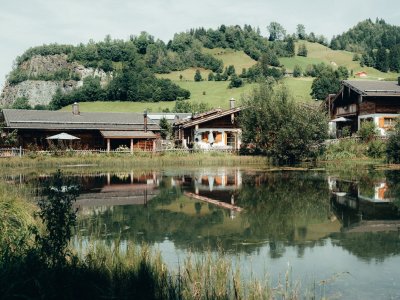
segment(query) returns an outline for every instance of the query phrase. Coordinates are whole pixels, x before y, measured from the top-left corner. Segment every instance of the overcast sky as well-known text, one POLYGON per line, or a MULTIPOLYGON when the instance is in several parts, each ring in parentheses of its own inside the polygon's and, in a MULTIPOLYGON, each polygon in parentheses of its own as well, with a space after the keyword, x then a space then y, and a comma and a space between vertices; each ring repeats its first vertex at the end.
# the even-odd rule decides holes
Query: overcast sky
POLYGON ((136 35, 142 31, 146 31, 156 37, 166 41, 172 38, 174 33, 196 27, 215 28, 220 25, 241 25, 248 24, 259 27, 263 35, 267 35, 266 27, 272 20, 281 23, 289 33, 295 32, 297 24, 305 24, 306 31, 324 35, 329 39, 334 35, 339 34, 353 26, 358 22, 367 18, 375 19, 377 17, 385 19, 389 24, 400 25, 400 0, 310 0, 282 0, 278 1, 262 0, 137 0, 0 0, 0 86, 4 84, 5 76, 11 69, 15 57, 22 54, 28 47, 51 43, 64 43, 75 44, 91 40, 102 40, 108 33, 114 38, 127 39, 131 34, 136 35))

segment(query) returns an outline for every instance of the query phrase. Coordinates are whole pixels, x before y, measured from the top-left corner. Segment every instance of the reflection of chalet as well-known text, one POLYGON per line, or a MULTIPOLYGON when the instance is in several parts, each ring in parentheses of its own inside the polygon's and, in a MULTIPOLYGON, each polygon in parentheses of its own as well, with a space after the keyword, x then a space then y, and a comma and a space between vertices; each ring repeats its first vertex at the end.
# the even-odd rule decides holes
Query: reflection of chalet
POLYGON ((90 182, 85 182, 86 188, 77 199, 76 206, 84 210, 95 207, 127 205, 145 205, 159 193, 158 188, 159 182, 155 174, 151 173, 138 176, 134 176, 133 174, 121 174, 121 175, 109 173, 105 176, 91 178, 90 182))
POLYGON ((335 214, 348 230, 356 232, 356 227, 362 226, 362 229, 359 228, 360 231, 367 231, 367 227, 371 231, 384 231, 393 228, 393 222, 400 226, 400 213, 397 207, 391 202, 392 198, 384 198, 388 193, 388 188, 385 181, 373 183, 373 186, 362 189, 357 182, 340 180, 329 177, 328 181, 331 193, 331 202, 335 214))
POLYGON ((360 128, 361 122, 367 121, 371 121, 375 123, 381 135, 385 136, 388 130, 392 129, 395 120, 400 114, 400 77, 399 82, 393 81, 347 80, 343 81, 339 92, 327 98, 326 107, 329 113, 330 119, 334 121, 330 124, 335 127, 339 136, 344 127, 350 128, 352 132, 356 132, 360 128))
POLYGON ((182 120, 174 123, 175 138, 181 141, 183 147, 192 147, 196 149, 229 149, 236 150, 240 148, 241 140, 240 141, 241 130, 238 123, 238 116, 242 108, 234 106, 234 99, 231 99, 231 105, 229 110, 216 109, 203 113, 195 115, 189 119, 182 120))

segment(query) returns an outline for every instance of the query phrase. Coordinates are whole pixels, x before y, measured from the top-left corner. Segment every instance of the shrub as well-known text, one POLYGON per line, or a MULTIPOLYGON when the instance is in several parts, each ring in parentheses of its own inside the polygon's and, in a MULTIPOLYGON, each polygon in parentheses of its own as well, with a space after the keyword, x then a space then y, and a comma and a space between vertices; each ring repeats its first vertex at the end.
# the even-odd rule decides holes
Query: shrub
POLYGON ((271 84, 265 84, 255 91, 251 97, 244 101, 244 106, 249 108, 241 112, 240 120, 243 132, 242 137, 244 145, 257 150, 270 157, 279 163, 290 163, 297 162, 303 159, 308 159, 313 158, 320 153, 323 147, 323 142, 327 136, 327 123, 324 114, 320 111, 300 104, 293 101, 287 90, 284 86, 274 86, 271 84))
POLYGON ((364 142, 368 142, 372 140, 377 134, 378 132, 375 123, 371 121, 366 121, 368 122, 363 122, 361 123, 361 127, 358 131, 357 133, 362 141, 364 142))
POLYGON ((386 150, 386 144, 384 141, 380 140, 371 140, 368 144, 367 152, 367 156, 373 158, 383 158, 385 154, 386 150))
POLYGON ((400 123, 397 123, 393 132, 389 138, 388 143, 387 141, 386 157, 388 162, 391 163, 400 163, 400 123))

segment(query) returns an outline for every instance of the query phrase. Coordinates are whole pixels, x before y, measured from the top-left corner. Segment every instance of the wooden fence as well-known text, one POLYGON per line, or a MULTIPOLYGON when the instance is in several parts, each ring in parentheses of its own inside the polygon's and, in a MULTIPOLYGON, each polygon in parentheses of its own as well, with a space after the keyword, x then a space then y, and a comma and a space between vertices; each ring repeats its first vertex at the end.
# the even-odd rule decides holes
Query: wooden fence
POLYGON ((180 153, 184 154, 189 153, 210 153, 214 152, 233 153, 237 153, 239 150, 227 149, 181 149, 177 148, 169 149, 145 150, 140 150, 136 149, 132 152, 129 150, 112 150, 108 151, 105 149, 76 150, 71 149, 63 150, 29 150, 21 148, 0 148, 0 158, 15 157, 21 157, 30 153, 33 153, 39 155, 56 155, 54 154, 62 155, 75 154, 80 155, 103 154, 123 154, 127 155, 141 153, 180 153))
POLYGON ((21 157, 25 154, 26 150, 21 147, 17 148, 13 147, 14 148, 0 148, 0 158, 11 157, 21 157))

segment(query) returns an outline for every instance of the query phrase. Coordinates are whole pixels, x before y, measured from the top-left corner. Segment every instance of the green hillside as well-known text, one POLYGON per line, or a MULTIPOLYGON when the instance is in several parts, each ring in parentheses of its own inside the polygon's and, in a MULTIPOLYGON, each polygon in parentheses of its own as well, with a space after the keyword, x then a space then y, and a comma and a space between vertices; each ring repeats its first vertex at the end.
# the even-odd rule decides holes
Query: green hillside
POLYGON ((390 72, 384 73, 370 67, 361 67, 358 61, 353 61, 352 58, 354 53, 341 50, 333 50, 327 47, 317 43, 311 43, 306 41, 296 42, 296 54, 299 44, 305 43, 308 51, 308 57, 302 57, 299 56, 279 58, 280 61, 288 71, 292 71, 296 64, 300 66, 304 71, 307 66, 311 64, 325 63, 334 67, 339 66, 345 66, 350 72, 352 69, 354 74, 361 71, 365 71, 369 77, 362 79, 380 80, 378 79, 395 78, 397 73, 390 72))
MULTIPOLYGON (((229 105, 229 99, 233 97, 239 101, 244 94, 249 94, 256 84, 245 84, 242 88, 228 89, 229 81, 206 81, 210 71, 203 68, 189 68, 182 71, 176 71, 166 74, 158 74, 157 78, 166 78, 171 80, 182 88, 189 90, 191 93, 191 99, 186 101, 201 102, 206 103, 213 107, 227 108, 229 105), (194 77, 196 69, 199 69, 204 80, 200 82, 194 82, 194 77)), ((369 79, 373 80, 391 78, 395 78, 399 75, 395 73, 384 73, 369 67, 360 67, 359 62, 352 60, 353 56, 352 52, 337 50, 333 50, 320 44, 303 41, 296 43, 296 53, 300 43, 305 43, 308 50, 308 57, 298 57, 300 56, 279 58, 280 62, 288 71, 292 71, 294 66, 297 64, 301 66, 303 70, 309 65, 314 64, 325 63, 335 67, 340 66, 344 66, 354 73, 361 71, 366 71, 369 77, 361 79, 369 79)), ((127 102, 123 101, 117 102, 89 102, 81 103, 81 111, 107 111, 122 112, 126 111, 137 112, 141 112, 145 109, 155 112, 166 108, 173 109, 175 102, 127 102)), ((219 48, 214 49, 204 49, 204 52, 211 54, 224 62, 224 66, 233 65, 239 75, 244 67, 247 69, 257 63, 242 51, 219 48)), ((293 96, 298 101, 313 101, 310 95, 311 87, 313 78, 307 77, 296 78, 290 77, 286 77, 283 82, 287 85, 293 96)), ((69 110, 69 106, 62 109, 69 110)))

